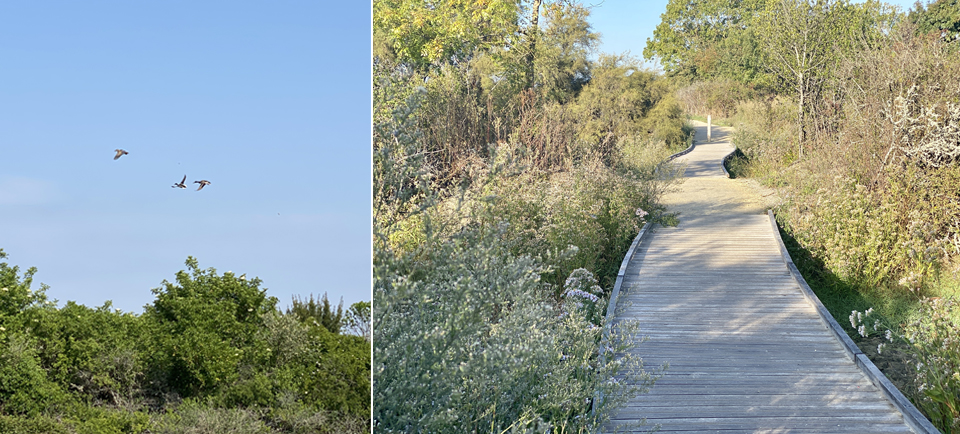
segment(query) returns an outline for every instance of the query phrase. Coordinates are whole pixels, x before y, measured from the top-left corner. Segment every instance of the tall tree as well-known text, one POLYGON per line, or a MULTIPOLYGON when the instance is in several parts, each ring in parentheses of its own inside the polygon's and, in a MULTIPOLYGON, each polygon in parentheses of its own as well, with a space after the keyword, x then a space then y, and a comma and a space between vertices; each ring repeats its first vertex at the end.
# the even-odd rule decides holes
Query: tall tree
POLYGON ((325 292, 320 300, 315 300, 313 294, 310 295, 309 300, 303 300, 296 296, 293 297, 291 307, 287 309, 286 313, 296 316, 302 323, 320 325, 324 327, 332 333, 339 334, 344 324, 344 314, 342 297, 338 306, 334 309, 325 292))
POLYGON ((530 25, 527 30, 527 34, 529 39, 529 48, 525 57, 525 88, 532 88, 534 84, 535 60, 536 48, 539 30, 539 20, 541 0, 533 0, 530 13, 530 25))
POLYGON ((718 64, 722 57, 722 43, 733 34, 741 31, 746 28, 753 13, 763 7, 763 0, 670 0, 652 39, 648 39, 642 55, 648 60, 658 59, 665 70, 673 75, 684 75, 700 78, 708 77, 717 72, 718 64))
POLYGON ((797 99, 798 158, 802 158, 804 142, 806 138, 805 117, 812 102, 843 56, 863 46, 879 33, 878 25, 883 10, 877 1, 870 1, 856 6, 847 0, 771 0, 755 20, 755 28, 765 55, 767 67, 797 99))
POLYGON ((391 47, 397 60, 419 69, 450 62, 462 62, 473 56, 476 51, 505 46, 519 33, 519 15, 521 11, 521 0, 440 0, 434 1, 412 0, 374 0, 373 5, 373 29, 375 44, 382 44, 391 47))
POLYGON ((592 31, 589 21, 590 9, 573 2, 557 1, 544 4, 542 16, 545 20, 545 25, 541 25, 541 34, 537 52, 536 79, 541 93, 553 100, 561 102, 569 101, 589 81, 591 63, 589 59, 599 40, 599 34, 592 31))
POLYGON ((346 322, 349 330, 353 333, 364 338, 369 341, 371 340, 371 302, 365 301, 362 301, 352 304, 347 312, 346 322))
POLYGON ((909 13, 909 19, 917 25, 917 32, 921 34, 936 32, 940 33, 941 37, 948 40, 955 40, 960 32, 960 0, 937 0, 924 6, 918 0, 909 13))

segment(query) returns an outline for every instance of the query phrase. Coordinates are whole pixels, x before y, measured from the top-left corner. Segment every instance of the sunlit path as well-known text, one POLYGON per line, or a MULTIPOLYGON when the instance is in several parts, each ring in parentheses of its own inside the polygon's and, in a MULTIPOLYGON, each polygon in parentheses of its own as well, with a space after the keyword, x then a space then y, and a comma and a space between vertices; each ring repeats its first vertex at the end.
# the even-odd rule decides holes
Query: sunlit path
POLYGON ((714 142, 706 143, 706 127, 698 126, 697 149, 680 159, 687 161, 686 179, 679 190, 665 198, 670 209, 681 213, 678 227, 654 227, 641 239, 625 271, 616 310, 616 321, 636 320, 649 340, 635 347, 648 367, 668 362, 670 367, 649 393, 636 398, 617 413, 603 431, 614 432, 616 426, 647 419, 647 427, 620 428, 620 432, 644 432, 659 423, 662 432, 785 433, 790 432, 883 433, 914 432, 899 409, 855 363, 856 354, 851 355, 820 318, 817 307, 808 300, 784 258, 776 230, 756 192, 746 191, 741 183, 725 178, 719 161, 733 149, 726 138, 727 132, 714 130, 714 142))

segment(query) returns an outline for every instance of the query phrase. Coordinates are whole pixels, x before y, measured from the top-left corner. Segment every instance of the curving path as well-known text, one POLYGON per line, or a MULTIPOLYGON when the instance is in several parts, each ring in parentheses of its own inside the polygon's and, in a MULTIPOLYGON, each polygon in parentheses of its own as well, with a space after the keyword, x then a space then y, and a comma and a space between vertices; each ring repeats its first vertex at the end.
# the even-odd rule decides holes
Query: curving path
POLYGON ((699 124, 695 150, 677 160, 686 162, 685 178, 678 189, 664 198, 671 210, 680 212, 678 227, 654 227, 641 237, 624 271, 614 321, 639 320, 642 334, 650 338, 635 348, 649 367, 669 362, 666 373, 647 394, 640 395, 613 416, 603 432, 645 432, 658 423, 662 432, 779 433, 891 433, 914 432, 900 411, 864 373, 818 313, 816 302, 809 300, 789 267, 793 264, 781 254, 779 236, 766 211, 771 204, 754 185, 726 178, 719 165, 722 157, 733 150, 728 138, 729 129, 714 127, 713 142, 706 144, 706 126, 699 124), (644 418, 648 426, 628 427, 644 418))

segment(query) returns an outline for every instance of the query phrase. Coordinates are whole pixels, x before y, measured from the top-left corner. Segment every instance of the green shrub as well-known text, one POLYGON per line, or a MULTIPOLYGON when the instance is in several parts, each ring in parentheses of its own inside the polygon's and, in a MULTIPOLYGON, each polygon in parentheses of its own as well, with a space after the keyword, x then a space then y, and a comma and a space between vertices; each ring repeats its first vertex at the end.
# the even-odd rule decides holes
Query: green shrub
POLYGON ((112 310, 110 302, 94 309, 71 302, 59 309, 49 306, 29 309, 20 316, 21 323, 38 341, 40 350, 39 356, 47 375, 62 387, 91 402, 100 401, 118 405, 129 403, 139 395, 145 368, 140 356, 143 332, 142 323, 138 317, 112 310))
MULTIPOLYGON (((591 146, 589 137, 579 144, 559 142, 565 146, 585 146, 589 152, 568 151, 572 157, 561 163, 542 165, 547 147, 516 140, 491 149, 495 154, 455 188, 443 183, 429 186, 430 173, 423 159, 402 157, 411 149, 423 149, 420 137, 403 119, 416 109, 417 101, 411 98, 407 110, 397 110, 395 120, 376 126, 374 178, 380 192, 400 192, 409 186, 423 186, 419 195, 376 195, 386 213, 375 213, 374 290, 373 322, 376 336, 373 364, 374 426, 378 432, 585 431, 596 428, 613 407, 652 384, 652 377, 632 355, 615 360, 599 357, 600 325, 592 323, 606 304, 598 299, 590 310, 562 309, 563 283, 574 269, 584 268, 579 277, 595 272, 601 286, 611 287, 622 257, 647 213, 661 211, 657 201, 663 187, 641 149, 632 148, 623 154, 613 139, 591 146), (636 387, 612 380, 619 374, 635 380, 636 387), (591 413, 592 402, 602 392, 598 413, 591 413), (398 244, 398 239, 423 241, 398 244)), ((550 124, 570 108, 555 106, 541 108, 528 106, 531 121, 543 116, 550 137, 563 138, 569 125, 550 124)), ((624 113, 592 113, 585 123, 602 130, 624 113)), ((627 329, 615 333, 609 348, 618 353, 627 348, 627 329)), ((610 97, 586 86, 580 96, 610 97)), ((639 82, 645 76, 636 71, 630 77, 639 82)), ((618 84, 612 73, 608 84, 618 84)))
POLYGON ((918 319, 904 326, 905 337, 911 344, 911 348, 917 360, 917 377, 918 391, 923 397, 918 404, 935 424, 946 433, 960 431, 960 304, 956 298, 939 298, 937 299, 925 299, 921 304, 918 319))
POLYGON ((682 109, 676 100, 672 95, 668 95, 657 101, 655 106, 651 109, 642 123, 644 129, 651 133, 651 137, 655 140, 664 142, 673 149, 682 149, 686 147, 688 137, 693 133, 692 127, 686 124, 682 109))
POLYGON ((484 197, 490 197, 489 205, 467 204, 476 219, 488 227, 505 222, 504 241, 514 255, 528 255, 538 257, 548 269, 544 271, 542 279, 554 288, 554 297, 559 300, 566 277, 576 268, 584 268, 594 273, 602 287, 611 289, 624 253, 645 220, 637 217, 637 208, 652 214, 647 220, 660 216, 664 209, 658 202, 668 183, 653 179, 653 168, 647 167, 622 174, 593 159, 584 163, 568 172, 546 175, 529 172, 510 177, 500 177, 483 190, 484 197), (578 249, 573 256, 560 255, 571 245, 578 249))
POLYGON ((164 281, 163 287, 154 289, 157 298, 152 305, 146 307, 144 318, 151 333, 152 352, 148 355, 155 380, 184 396, 193 396, 212 392, 220 386, 238 380, 241 363, 253 364, 267 356, 266 349, 255 341, 256 333, 263 324, 262 317, 275 309, 276 299, 266 295, 265 290, 259 289, 260 279, 246 279, 229 272, 219 276, 214 269, 201 270, 196 260, 191 257, 185 262, 191 272, 177 272, 176 284, 164 281))
POLYGON ((370 410, 370 343, 359 336, 333 334, 321 327, 311 327, 308 332, 312 344, 309 348, 308 356, 296 367, 300 376, 297 380, 304 402, 325 410, 368 417, 370 410))
POLYGON ((9 414, 24 414, 32 417, 44 412, 52 405, 63 402, 67 399, 65 392, 47 378, 46 372, 41 368, 35 341, 20 333, 12 333, 0 331, 0 413, 9 414))
MULTIPOLYGON (((18 266, 10 266, 5 262, 0 262, 0 327, 30 306, 42 305, 47 302, 45 291, 48 288, 44 285, 36 292, 30 288, 37 269, 33 267, 29 268, 20 278, 18 266)), ((7 254, 0 248, 0 259, 7 259, 7 254)))
POLYGON ((524 420, 540 420, 549 426, 562 426, 574 431, 596 425, 598 416, 590 417, 589 409, 598 386, 624 363, 631 367, 628 360, 597 362, 600 329, 581 315, 562 315, 558 306, 543 298, 538 276, 543 272, 532 257, 511 255, 498 240, 503 238, 503 225, 498 232, 467 230, 429 254, 428 266, 412 280, 409 258, 381 258, 375 263, 376 301, 374 316, 377 341, 374 351, 374 419, 379 432, 429 432, 494 430, 503 431, 524 420))
POLYGON ((64 425, 52 417, 43 415, 30 416, 14 415, 6 415, 0 414, 0 432, 7 434, 66 434, 70 433, 64 425))
POLYGON ((875 334, 882 335, 887 341, 879 344, 877 352, 882 353, 887 344, 905 342, 904 348, 911 354, 915 375, 912 389, 903 390, 933 423, 945 433, 957 432, 960 426, 960 334, 960 304, 955 296, 948 298, 922 298, 913 320, 902 325, 902 334, 894 330, 901 327, 891 328, 872 307, 863 313, 855 310, 849 316, 851 325, 861 337, 867 338, 875 334))
POLYGON ((292 403, 288 405, 283 405, 270 409, 271 425, 277 430, 293 434, 361 434, 370 432, 370 418, 336 412, 318 411, 313 408, 296 403, 292 403))
POLYGON ((150 427, 150 418, 146 412, 134 412, 121 409, 101 407, 80 403, 64 407, 60 422, 71 431, 80 434, 102 434, 141 433, 146 432, 150 427))
POLYGON ((676 90, 675 94, 684 112, 704 116, 710 115, 716 120, 730 118, 736 114, 739 106, 742 102, 749 101, 757 96, 756 92, 751 88, 733 80, 720 78, 712 81, 695 82, 687 86, 676 90))
POLYGON ((187 399, 175 410, 164 415, 157 420, 151 432, 157 434, 219 434, 224 433, 247 434, 265 434, 271 431, 267 425, 259 419, 259 415, 253 410, 236 408, 228 409, 211 407, 192 399, 187 399))

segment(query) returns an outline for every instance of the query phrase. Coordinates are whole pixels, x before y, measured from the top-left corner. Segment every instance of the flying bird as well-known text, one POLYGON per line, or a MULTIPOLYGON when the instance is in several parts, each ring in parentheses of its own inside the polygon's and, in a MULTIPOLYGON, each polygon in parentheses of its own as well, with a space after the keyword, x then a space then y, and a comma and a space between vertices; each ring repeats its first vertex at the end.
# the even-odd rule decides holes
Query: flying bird
POLYGON ((113 160, 116 160, 120 158, 121 156, 129 154, 130 153, 125 150, 121 149, 117 149, 115 150, 116 154, 113 160))
POLYGON ((172 186, 173 188, 177 188, 177 187, 185 189, 186 187, 185 183, 186 177, 186 175, 184 175, 183 180, 179 183, 177 183, 172 186))
POLYGON ((201 190, 204 186, 211 184, 211 182, 206 180, 201 180, 199 181, 194 181, 194 183, 196 183, 200 184, 200 185, 197 190, 197 191, 201 190))

